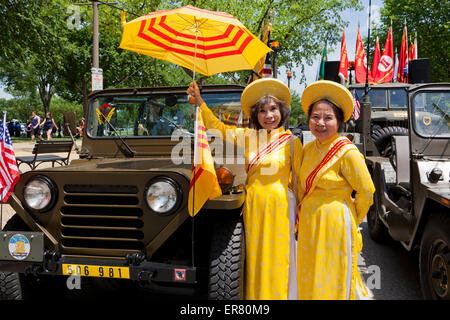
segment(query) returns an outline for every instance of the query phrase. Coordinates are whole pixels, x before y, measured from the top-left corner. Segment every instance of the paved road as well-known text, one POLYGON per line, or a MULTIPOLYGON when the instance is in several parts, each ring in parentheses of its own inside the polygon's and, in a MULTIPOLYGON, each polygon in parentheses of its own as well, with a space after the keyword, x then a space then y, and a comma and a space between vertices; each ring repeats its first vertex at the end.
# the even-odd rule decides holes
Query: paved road
POLYGON ((361 275, 366 280, 366 284, 378 287, 370 290, 369 300, 418 300, 422 298, 419 281, 418 251, 407 252, 400 243, 392 241, 391 243, 383 245, 376 243, 369 237, 367 221, 365 220, 361 225, 362 229, 363 243, 363 249, 358 259, 358 265, 361 275), (378 279, 375 277, 379 275, 378 279))

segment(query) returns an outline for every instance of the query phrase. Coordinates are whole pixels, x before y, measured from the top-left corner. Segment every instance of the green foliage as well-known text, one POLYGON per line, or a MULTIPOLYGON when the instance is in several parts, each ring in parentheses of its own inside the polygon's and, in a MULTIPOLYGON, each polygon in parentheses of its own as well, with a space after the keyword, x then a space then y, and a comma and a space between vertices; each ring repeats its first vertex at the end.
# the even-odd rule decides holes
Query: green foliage
MULTIPOLYGON (((72 0, 2 0, 0 4, 0 24, 2 28, 0 35, 0 79, 14 95, 40 97, 43 112, 50 110, 57 117, 59 105, 68 105, 60 101, 75 101, 70 107, 75 108, 86 104, 91 85, 92 49, 92 6, 78 6, 79 14, 75 12, 72 0)), ((280 42, 281 49, 278 55, 277 65, 290 67, 297 65, 303 68, 303 62, 311 64, 313 58, 320 54, 326 38, 330 45, 340 41, 341 31, 345 24, 339 14, 346 9, 358 6, 358 0, 204 0, 191 1, 155 0, 150 1, 134 0, 119 0, 115 7, 127 9, 127 21, 156 10, 169 9, 189 4, 202 8, 229 12, 238 19, 255 35, 261 34, 263 24, 268 13, 272 11, 272 39, 280 42)), ((170 63, 120 49, 122 29, 120 22, 120 10, 103 4, 99 8, 99 54, 100 66, 103 70, 104 88, 188 85, 191 79, 183 69, 170 63)), ((235 83, 246 84, 250 71, 241 71, 217 75, 204 79, 205 83, 229 83, 230 79, 235 83)), ((293 77, 303 78, 303 70, 293 77)), ((293 117, 299 111, 293 107, 293 117)), ((24 113, 29 114, 28 108, 24 113)))
POLYGON ((52 116, 57 124, 63 124, 63 116, 64 112, 75 112, 77 123, 83 118, 83 108, 81 104, 76 102, 68 101, 57 96, 52 99, 51 106, 51 112, 52 116))
POLYGON ((394 46, 399 53, 405 18, 408 31, 408 38, 409 45, 414 39, 415 32, 417 32, 418 48, 418 58, 429 58, 431 66, 431 82, 450 82, 450 46, 449 27, 450 5, 446 2, 431 0, 384 0, 384 7, 381 11, 381 19, 385 30, 382 38, 385 39, 392 19, 394 46))
MULTIPOLYGON (((0 99, 0 111, 7 111, 7 120, 13 119, 17 119, 24 123, 31 119, 31 112, 35 110, 40 117, 44 117, 45 113, 42 105, 38 96, 36 94, 32 95, 29 95, 25 97, 17 97, 10 99, 0 99)), ((74 111, 79 122, 83 116, 83 109, 81 104, 74 102, 68 101, 56 96, 51 100, 51 110, 52 116, 57 124, 59 123, 63 123, 63 112, 74 111)))
POLYGON ((37 95, 30 95, 26 97, 8 99, 8 100, 4 99, 0 99, 0 111, 7 111, 7 119, 8 121, 12 119, 17 119, 21 122, 26 123, 31 117, 31 112, 36 111, 41 114, 43 114, 40 107, 42 106, 37 95))
POLYGON ((301 97, 296 93, 291 93, 292 95, 291 109, 289 121, 289 126, 297 126, 298 122, 298 117, 302 117, 303 119, 303 123, 306 123, 306 116, 301 106, 301 97))
MULTIPOLYGON (((294 78, 298 77, 301 83, 306 80, 304 75, 305 63, 311 65, 315 57, 322 53, 323 45, 327 39, 329 46, 340 42, 342 29, 347 23, 342 20, 340 13, 348 8, 360 8, 358 0, 238 0, 187 0, 179 1, 163 0, 159 8, 170 9, 188 4, 207 9, 228 12, 239 20, 254 34, 260 36, 266 15, 271 12, 273 16, 271 20, 272 28, 271 40, 279 41, 281 49, 278 53, 277 62, 278 67, 285 66, 290 70, 295 65, 300 67, 300 74, 293 74, 294 78)), ((244 84, 248 80, 249 72, 237 72, 234 77, 244 84)))

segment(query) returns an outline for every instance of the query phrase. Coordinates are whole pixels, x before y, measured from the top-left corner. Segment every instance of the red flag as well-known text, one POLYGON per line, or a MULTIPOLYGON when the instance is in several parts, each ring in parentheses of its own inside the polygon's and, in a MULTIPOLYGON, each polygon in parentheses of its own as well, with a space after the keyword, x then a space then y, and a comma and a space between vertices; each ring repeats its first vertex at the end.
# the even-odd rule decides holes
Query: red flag
MULTIPOLYGON (((358 27, 357 34, 356 50, 355 57, 355 75, 356 83, 365 83, 366 81, 367 67, 367 60, 366 60, 364 48, 360 33, 358 27)), ((369 82, 372 83, 373 81, 371 74, 369 69, 369 82)))
POLYGON ((0 184, 1 194, 0 199, 2 202, 6 202, 13 190, 14 186, 19 180, 19 174, 14 152, 12 144, 10 137, 9 131, 6 124, 6 112, 4 112, 2 127, 0 129, 0 184))
POLYGON ((347 50, 344 30, 343 30, 341 46, 341 52, 339 68, 338 75, 341 80, 341 82, 343 85, 347 79, 348 81, 348 74, 349 64, 347 50))
POLYGON ((389 30, 384 49, 377 67, 375 76, 374 77, 374 81, 377 83, 389 83, 393 79, 394 71, 394 52, 393 47, 392 26, 389 30))
POLYGON ((372 64, 372 68, 371 73, 372 77, 376 82, 375 78, 377 71, 379 62, 380 62, 381 55, 378 36, 377 35, 375 49, 372 64))
POLYGON ((417 49, 417 32, 415 38, 415 39, 413 43, 412 42, 410 48, 409 53, 409 60, 413 60, 418 58, 417 49))
POLYGON ((414 43, 411 43, 410 45, 408 57, 408 60, 413 60, 414 58, 415 53, 414 52, 414 43))
POLYGON ((407 83, 408 81, 408 76, 407 78, 408 70, 408 50, 407 33, 407 29, 406 24, 403 31, 401 46, 399 58, 399 63, 397 79, 398 82, 402 82, 407 83))

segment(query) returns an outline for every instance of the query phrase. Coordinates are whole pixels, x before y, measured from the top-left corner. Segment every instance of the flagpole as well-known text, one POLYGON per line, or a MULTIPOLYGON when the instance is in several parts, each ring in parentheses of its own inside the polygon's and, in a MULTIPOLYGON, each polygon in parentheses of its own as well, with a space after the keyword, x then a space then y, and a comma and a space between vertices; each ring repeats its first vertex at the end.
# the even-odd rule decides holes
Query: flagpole
MULTIPOLYGON (((194 147, 194 151, 193 184, 193 200, 192 207, 193 205, 192 212, 193 214, 191 222, 191 255, 192 253, 191 259, 192 267, 196 266, 195 265, 195 223, 194 219, 195 215, 195 192, 196 182, 195 184, 196 176, 196 167, 197 163, 196 162, 197 155, 198 149, 197 151, 198 127, 198 108, 197 101, 195 101, 195 124, 194 147)), ((195 82, 196 68, 196 62, 197 46, 198 34, 199 30, 198 25, 196 25, 195 36, 194 60, 193 63, 193 82, 195 82)))
POLYGON ((192 256, 191 257, 192 267, 194 267, 195 255, 194 253, 195 249, 195 238, 194 240, 195 228, 194 218, 195 216, 195 194, 196 182, 195 184, 196 176, 196 167, 197 165, 196 160, 198 151, 197 149, 198 139, 197 134, 198 136, 198 108, 196 104, 195 111, 195 128, 194 133, 195 131, 194 140, 194 148, 193 171, 193 194, 192 209, 191 232, 191 252, 192 256))
POLYGON ((369 68, 370 47, 370 32, 371 28, 370 24, 371 12, 371 0, 369 0, 369 10, 368 29, 368 33, 367 52, 367 60, 366 73, 365 92, 365 96, 369 95, 368 94, 369 88, 368 84, 369 68))

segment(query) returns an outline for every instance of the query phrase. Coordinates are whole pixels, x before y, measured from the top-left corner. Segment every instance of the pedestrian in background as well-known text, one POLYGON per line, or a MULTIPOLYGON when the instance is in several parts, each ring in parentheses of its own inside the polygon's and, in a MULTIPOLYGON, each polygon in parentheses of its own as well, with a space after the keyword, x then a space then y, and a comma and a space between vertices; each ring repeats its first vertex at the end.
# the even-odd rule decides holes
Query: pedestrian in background
POLYGON ((41 127, 43 124, 43 128, 46 133, 47 139, 48 140, 53 140, 52 137, 53 129, 55 128, 57 131, 58 127, 52 117, 50 112, 47 112, 46 116, 42 122, 41 123, 41 127))
POLYGON ((58 136, 56 137, 61 138, 62 136, 62 128, 61 121, 59 121, 58 124, 58 130, 57 128, 58 136))
POLYGON ((35 142, 35 137, 37 136, 41 141, 42 139, 40 125, 40 118, 37 114, 36 111, 32 111, 32 115, 31 126, 32 130, 31 131, 31 138, 32 142, 35 142))

